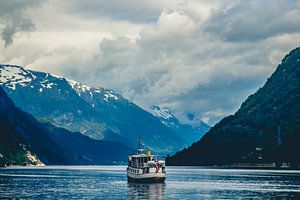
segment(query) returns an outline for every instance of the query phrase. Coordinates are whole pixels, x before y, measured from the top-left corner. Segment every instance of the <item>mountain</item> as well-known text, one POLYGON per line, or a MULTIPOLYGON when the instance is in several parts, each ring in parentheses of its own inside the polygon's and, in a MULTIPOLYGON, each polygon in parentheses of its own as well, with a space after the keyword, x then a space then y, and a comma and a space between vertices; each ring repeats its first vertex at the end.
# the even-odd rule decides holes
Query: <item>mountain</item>
POLYGON ((48 134, 58 145, 68 157, 69 162, 66 164, 71 165, 83 165, 116 164, 127 163, 127 156, 135 151, 134 149, 128 147, 121 143, 113 141, 103 140, 96 140, 82 134, 78 132, 71 132, 63 128, 58 128, 50 124, 42 124, 47 130, 48 134))
POLYGON ((170 128, 178 134, 181 135, 188 145, 190 145, 195 142, 202 138, 205 133, 210 129, 210 126, 205 123, 201 121, 194 122, 192 117, 190 117, 189 123, 182 123, 179 121, 171 110, 165 107, 160 107, 156 105, 155 105, 150 108, 150 112, 155 116, 166 126, 170 128))
POLYGON ((0 88, 0 164, 13 165, 26 165, 30 164, 34 165, 49 164, 54 164, 58 165, 62 164, 67 165, 82 164, 108 164, 124 162, 127 160, 127 155, 133 151, 133 150, 120 143, 109 141, 101 141, 92 139, 79 133, 73 133, 62 128, 58 128, 49 124, 41 124, 29 114, 28 114, 17 108, 1 87, 0 88))
POLYGON ((60 148, 49 136, 40 124, 31 116, 19 109, 15 107, 13 103, 7 96, 2 88, 0 86, 0 149, 1 159, 3 163, 8 164, 40 164, 43 162, 47 164, 49 163, 64 164, 68 162, 63 152, 60 148))
POLYGON ((159 119, 113 91, 102 88, 92 88, 68 79, 47 73, 27 70, 19 66, 9 65, 0 65, 0 83, 9 96, 19 108, 31 114, 40 121, 53 124, 53 125, 67 129, 73 132, 79 132, 94 139, 101 140, 110 140, 123 143, 127 146, 136 147, 136 141, 139 135, 142 137, 149 148, 155 152, 163 154, 175 152, 179 149, 183 148, 186 144, 183 138, 170 128, 162 124, 159 119))
POLYGON ((270 163, 274 162, 279 165, 282 163, 290 163, 291 166, 300 166, 300 160, 299 154, 300 150, 300 55, 300 48, 296 48, 287 55, 285 57, 272 75, 267 81, 263 87, 258 90, 255 94, 249 96, 245 102, 243 102, 239 110, 233 115, 227 117, 222 120, 212 128, 208 132, 202 139, 187 149, 184 150, 167 159, 168 165, 221 165, 239 163, 270 163))

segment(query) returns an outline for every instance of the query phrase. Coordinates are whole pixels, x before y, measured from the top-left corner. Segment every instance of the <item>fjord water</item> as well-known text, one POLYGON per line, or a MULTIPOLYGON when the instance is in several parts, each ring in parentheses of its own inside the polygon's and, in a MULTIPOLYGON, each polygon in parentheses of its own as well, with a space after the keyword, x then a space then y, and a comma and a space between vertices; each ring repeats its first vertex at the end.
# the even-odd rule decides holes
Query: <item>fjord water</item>
POLYGON ((167 178, 165 184, 133 184, 127 183, 126 174, 126 166, 50 166, 48 167, 12 167, 0 169, 0 198, 43 199, 106 199, 254 199, 300 199, 300 171, 282 170, 278 171, 272 170, 247 170, 225 169, 209 169, 193 167, 167 167, 167 178))

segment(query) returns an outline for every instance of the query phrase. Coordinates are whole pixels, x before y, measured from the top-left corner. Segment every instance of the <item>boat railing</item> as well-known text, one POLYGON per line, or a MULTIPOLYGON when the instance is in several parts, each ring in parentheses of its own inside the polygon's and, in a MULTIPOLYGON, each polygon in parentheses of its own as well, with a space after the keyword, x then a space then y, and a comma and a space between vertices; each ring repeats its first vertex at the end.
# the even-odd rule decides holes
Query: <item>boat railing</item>
MULTIPOLYGON (((139 163, 133 162, 128 165, 135 168, 144 168, 151 167, 155 166, 155 163, 158 163, 155 161, 149 161, 146 163, 139 163)), ((163 168, 165 165, 165 161, 161 160, 159 161, 158 162, 163 168)))
POLYGON ((144 168, 150 166, 146 163, 133 163, 129 165, 129 166, 137 168, 144 168))
MULTIPOLYGON (((144 168, 138 168, 140 169, 133 168, 131 167, 130 169, 130 167, 127 169, 133 173, 138 174, 145 174, 154 173, 158 173, 154 170, 153 172, 153 168, 146 167, 144 168)), ((161 167, 161 169, 160 169, 162 173, 165 173, 165 167, 161 167)))

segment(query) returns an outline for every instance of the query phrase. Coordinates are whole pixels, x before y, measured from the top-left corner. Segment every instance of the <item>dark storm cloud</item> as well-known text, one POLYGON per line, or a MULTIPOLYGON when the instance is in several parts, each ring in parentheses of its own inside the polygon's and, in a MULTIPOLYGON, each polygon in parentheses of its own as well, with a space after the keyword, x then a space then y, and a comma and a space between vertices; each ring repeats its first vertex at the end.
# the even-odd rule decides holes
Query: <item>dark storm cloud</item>
POLYGON ((255 1, 239 1, 230 8, 221 7, 213 11, 212 15, 204 25, 204 30, 209 33, 217 36, 226 41, 255 41, 282 34, 300 32, 300 27, 299 23, 300 19, 300 5, 299 1, 281 1, 277 0, 271 1, 253 0, 255 1))
POLYGON ((34 25, 31 20, 27 17, 26 17, 25 13, 27 9, 34 7, 38 5, 43 1, 39 0, 3 0, 5 1, 0 1, 0 24, 1 24, 3 28, 1 30, 1 38, 4 42, 6 47, 12 44, 13 40, 15 34, 19 32, 32 32, 34 29, 34 25))
POLYGON ((128 1, 120 0, 114 0, 106 1, 92 0, 86 1, 78 0, 74 0, 66 3, 68 12, 75 13, 84 17, 91 18, 106 18, 114 20, 125 20, 130 21, 136 23, 148 23, 155 22, 159 16, 161 11, 160 7, 152 1, 136 0, 126 0, 128 1))

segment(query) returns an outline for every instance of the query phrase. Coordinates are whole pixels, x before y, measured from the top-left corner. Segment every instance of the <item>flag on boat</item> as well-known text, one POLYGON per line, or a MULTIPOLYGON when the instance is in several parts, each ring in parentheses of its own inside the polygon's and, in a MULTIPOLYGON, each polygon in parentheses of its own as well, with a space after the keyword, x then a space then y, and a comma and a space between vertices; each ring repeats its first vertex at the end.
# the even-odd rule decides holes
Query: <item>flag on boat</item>
POLYGON ((156 174, 158 172, 161 166, 160 165, 157 161, 155 164, 156 170, 156 174))

